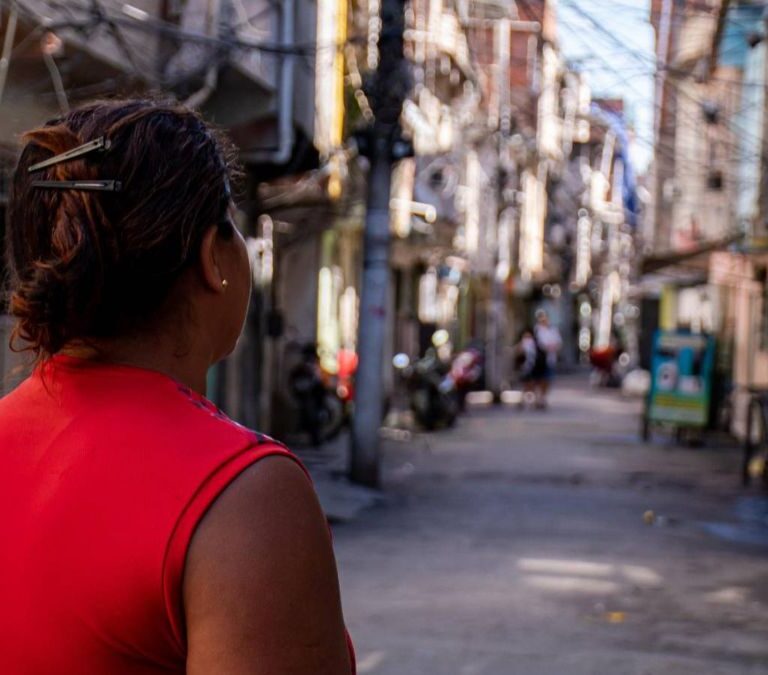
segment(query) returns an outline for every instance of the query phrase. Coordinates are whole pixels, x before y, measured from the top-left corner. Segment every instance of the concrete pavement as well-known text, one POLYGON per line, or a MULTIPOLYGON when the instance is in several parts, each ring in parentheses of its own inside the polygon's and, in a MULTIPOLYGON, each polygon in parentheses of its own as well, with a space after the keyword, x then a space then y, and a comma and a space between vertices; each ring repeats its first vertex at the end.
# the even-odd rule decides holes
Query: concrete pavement
POLYGON ((361 675, 460 675, 745 674, 768 673, 768 511, 763 497, 737 488, 739 458, 736 450, 675 448, 661 437, 648 446, 637 441, 638 404, 622 400, 616 392, 592 392, 582 379, 560 381, 547 413, 501 408, 473 409, 454 430, 385 444, 385 501, 334 529, 346 619, 358 649, 361 675))

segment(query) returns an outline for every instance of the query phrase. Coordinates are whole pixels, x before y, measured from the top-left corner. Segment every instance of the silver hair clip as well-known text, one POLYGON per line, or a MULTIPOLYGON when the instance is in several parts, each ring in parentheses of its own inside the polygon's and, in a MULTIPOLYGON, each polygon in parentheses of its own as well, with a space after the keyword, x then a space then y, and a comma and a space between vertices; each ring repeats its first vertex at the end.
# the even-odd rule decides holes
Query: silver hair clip
POLYGON ((117 192, 121 190, 122 186, 121 181, 111 180, 69 180, 67 181, 32 181, 30 186, 40 188, 65 189, 69 189, 89 191, 104 191, 117 192))
POLYGON ((102 137, 96 139, 37 163, 28 168, 28 172, 32 173, 56 164, 62 163, 93 152, 100 151, 107 151, 111 146, 111 141, 102 137))
MULTIPOLYGON (((111 141, 102 136, 86 143, 37 163, 28 168, 28 173, 33 173, 54 165, 72 160, 94 152, 102 152, 108 150, 111 146, 111 141)), ((116 192, 122 189, 121 181, 110 179, 105 180, 99 179, 93 180, 64 180, 60 181, 48 180, 32 181, 31 186, 37 188, 66 189, 93 191, 105 191, 116 192)))

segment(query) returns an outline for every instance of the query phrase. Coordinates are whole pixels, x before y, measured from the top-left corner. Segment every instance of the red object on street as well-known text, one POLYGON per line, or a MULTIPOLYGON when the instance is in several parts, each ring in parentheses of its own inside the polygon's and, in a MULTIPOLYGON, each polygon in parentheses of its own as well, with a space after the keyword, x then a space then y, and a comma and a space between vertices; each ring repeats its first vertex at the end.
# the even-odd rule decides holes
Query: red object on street
POLYGON ((612 370, 616 357, 616 350, 611 345, 592 349, 590 353, 590 361, 593 366, 599 370, 609 372, 612 370))
POLYGON ((338 380, 337 393, 342 400, 346 403, 351 402, 354 398, 355 389, 354 386, 354 377, 358 366, 359 360, 358 355, 352 350, 341 348, 338 353, 338 371, 337 376, 338 380))
POLYGON ((220 493, 247 467, 268 455, 294 456, 270 439, 234 423, 207 400, 163 374, 138 368, 99 364, 58 355, 0 403, 0 510, 0 599, 0 660, 3 672, 33 675, 64 673, 139 675, 185 672, 186 649, 182 596, 182 580, 187 550, 196 525, 220 493))
POLYGON ((352 377, 356 371, 358 365, 359 359, 357 355, 353 350, 343 348, 338 351, 338 373, 340 377, 352 377))

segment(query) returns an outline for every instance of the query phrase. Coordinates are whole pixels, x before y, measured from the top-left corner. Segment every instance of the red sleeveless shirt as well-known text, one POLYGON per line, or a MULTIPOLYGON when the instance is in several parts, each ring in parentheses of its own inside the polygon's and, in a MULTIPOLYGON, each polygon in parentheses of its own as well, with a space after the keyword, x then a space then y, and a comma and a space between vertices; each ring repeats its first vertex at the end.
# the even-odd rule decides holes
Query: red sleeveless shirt
POLYGON ((196 526, 218 495, 245 469, 267 455, 294 456, 274 442, 231 421, 210 402, 163 374, 138 368, 100 364, 57 355, 0 402, 0 672, 15 675, 89 674, 136 675, 185 673, 186 652, 182 599, 182 582, 186 553, 196 526))

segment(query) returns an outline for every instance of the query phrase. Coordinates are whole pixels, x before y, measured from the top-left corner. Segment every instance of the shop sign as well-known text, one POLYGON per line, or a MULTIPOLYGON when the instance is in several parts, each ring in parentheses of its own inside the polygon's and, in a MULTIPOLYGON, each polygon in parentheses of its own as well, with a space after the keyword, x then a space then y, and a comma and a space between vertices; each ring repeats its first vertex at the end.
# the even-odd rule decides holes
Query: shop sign
POLYGON ((652 361, 652 379, 649 397, 648 417, 651 422, 667 423, 688 427, 702 427, 706 425, 709 415, 715 343, 712 336, 679 331, 656 331, 652 361))

